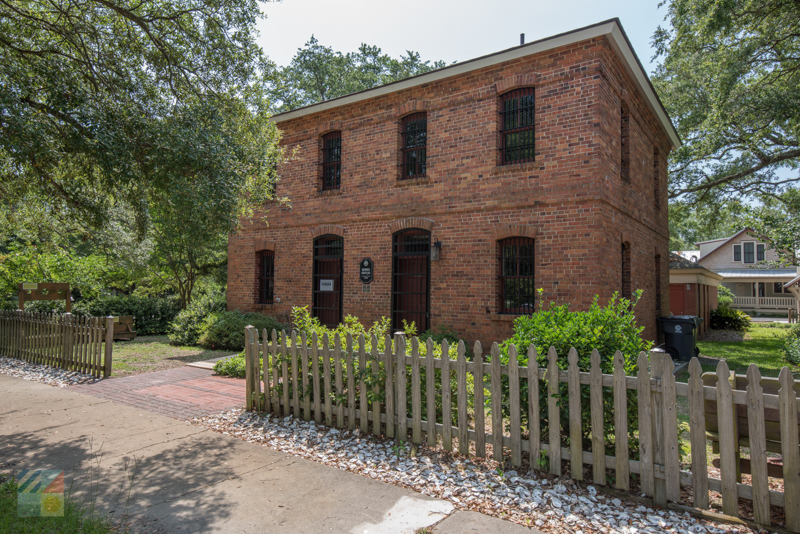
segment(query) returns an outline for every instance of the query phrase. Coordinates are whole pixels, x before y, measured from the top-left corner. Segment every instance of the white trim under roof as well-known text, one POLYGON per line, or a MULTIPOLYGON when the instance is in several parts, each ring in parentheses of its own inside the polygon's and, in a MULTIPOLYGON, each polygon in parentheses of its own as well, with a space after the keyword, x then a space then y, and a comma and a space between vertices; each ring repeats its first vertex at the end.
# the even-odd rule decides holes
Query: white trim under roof
POLYGON ((499 52, 432 71, 399 81, 303 107, 273 116, 273 120, 278 123, 402 90, 454 76, 497 64, 603 36, 607 37, 612 46, 641 92, 647 105, 656 116, 669 137, 673 148, 679 148, 682 143, 638 58, 633 50, 618 18, 615 18, 589 26, 515 47, 499 52))

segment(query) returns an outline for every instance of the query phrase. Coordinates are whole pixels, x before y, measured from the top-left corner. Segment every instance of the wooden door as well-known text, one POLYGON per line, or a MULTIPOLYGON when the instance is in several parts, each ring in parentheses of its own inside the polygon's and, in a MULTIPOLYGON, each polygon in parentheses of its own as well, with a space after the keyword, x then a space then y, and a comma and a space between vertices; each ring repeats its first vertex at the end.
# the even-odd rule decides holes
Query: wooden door
POLYGON ((339 236, 325 235, 314 240, 313 279, 312 296, 312 316, 317 317, 324 326, 335 327, 342 322, 343 259, 343 238, 339 236))
POLYGON ((429 329, 430 273, 430 251, 431 241, 430 232, 420 229, 409 229, 396 233, 393 237, 392 312, 392 329, 397 330, 402 330, 404 320, 408 323, 414 322, 419 334, 429 329))

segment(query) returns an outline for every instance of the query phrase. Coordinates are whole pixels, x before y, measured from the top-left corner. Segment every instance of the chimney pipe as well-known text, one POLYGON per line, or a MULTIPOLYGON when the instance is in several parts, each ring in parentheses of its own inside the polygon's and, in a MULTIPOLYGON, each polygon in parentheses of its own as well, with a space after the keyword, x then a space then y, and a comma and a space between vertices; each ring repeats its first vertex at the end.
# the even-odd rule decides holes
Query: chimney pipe
POLYGON ((522 33, 520 35, 520 45, 524 45, 525 43, 525 35, 526 34, 522 33))

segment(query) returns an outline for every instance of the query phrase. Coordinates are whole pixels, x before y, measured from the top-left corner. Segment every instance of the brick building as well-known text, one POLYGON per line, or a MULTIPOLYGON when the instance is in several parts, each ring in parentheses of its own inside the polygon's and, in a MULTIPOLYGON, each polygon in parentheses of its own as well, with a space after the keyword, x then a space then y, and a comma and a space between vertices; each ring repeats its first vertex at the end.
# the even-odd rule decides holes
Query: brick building
POLYGON ((307 306, 325 323, 334 324, 350 313, 367 323, 386 315, 399 328, 403 319, 415 321, 420 331, 446 324, 470 340, 499 341, 510 335, 514 318, 552 300, 582 310, 598 295, 603 303, 615 292, 645 291, 635 312, 648 338, 656 338, 656 316, 669 312, 667 155, 680 141, 618 21, 614 19, 362 92, 283 113, 274 118, 283 133, 283 145, 292 157, 279 170, 278 195, 290 198, 290 206, 265 206, 268 224, 259 217, 244 222, 243 229, 229 240, 228 308, 285 316, 293 306, 307 306))

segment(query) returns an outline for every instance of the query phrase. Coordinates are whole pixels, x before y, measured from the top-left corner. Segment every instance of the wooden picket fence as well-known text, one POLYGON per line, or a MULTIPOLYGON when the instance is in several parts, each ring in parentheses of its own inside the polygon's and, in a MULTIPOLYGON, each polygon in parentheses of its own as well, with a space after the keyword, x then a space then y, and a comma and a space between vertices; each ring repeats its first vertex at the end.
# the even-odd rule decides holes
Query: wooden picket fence
MULTIPOLYGON (((800 445, 798 441, 798 410, 795 383, 788 367, 781 370, 779 395, 763 394, 759 370, 753 365, 748 372, 746 390, 734 390, 726 361, 719 362, 717 387, 704 386, 701 366, 695 357, 689 366, 689 383, 676 383, 672 359, 664 352, 640 353, 636 376, 626 376, 621 353, 614 354, 614 374, 601 374, 599 352, 593 350, 589 372, 579 370, 576 349, 569 352, 567 369, 559 369, 555 348, 549 348, 547 368, 519 366, 516 346, 509 346, 509 365, 501 365, 498 343, 492 344, 486 363, 482 346, 476 341, 469 362, 463 342, 458 343, 456 360, 420 356, 418 338, 412 339, 409 355, 403 335, 385 339, 382 353, 374 336, 367 352, 364 338, 341 340, 337 333, 330 350, 327 335, 321 340, 298 333, 273 333, 246 328, 246 408, 354 429, 358 426, 362 432, 421 443, 425 431, 427 444, 434 447, 440 439, 445 450, 492 458, 501 462, 508 457, 512 466, 521 466, 524 456, 535 469, 541 454, 549 458, 549 473, 562 476, 562 460, 569 460, 571 477, 583 480, 583 465, 592 465, 592 484, 607 485, 607 470, 613 470, 616 489, 630 490, 631 474, 638 475, 639 491, 653 498, 657 507, 680 501, 682 485, 693 487, 694 508, 709 509, 709 490, 721 493, 723 514, 739 516, 739 498, 752 501, 755 523, 770 525, 770 505, 785 508, 786 529, 800 533, 800 445), (785 491, 769 490, 765 441, 764 409, 779 410, 785 491), (716 401, 719 426, 720 478, 709 477, 705 412, 705 401, 716 401), (752 484, 743 484, 736 467, 740 451, 735 432, 737 406, 745 406, 748 424, 752 484), (688 398, 691 453, 687 469, 681 469, 677 406, 677 397, 688 398), (559 402, 568 404, 569 426, 563 437, 561 425, 550 425, 547 436, 540 435, 539 388, 548 388, 546 412, 550 421, 559 420, 559 402), (616 439, 610 456, 604 441, 603 391, 612 390, 616 439), (591 417, 591 450, 583 450, 581 431, 581 388, 588 388, 591 417), (628 432, 628 389, 636 392, 638 431, 628 432), (520 406, 520 386, 527 382, 529 406, 520 406), (629 438, 638 438, 638 460, 630 457, 629 438), (489 391, 489 421, 485 420, 484 388, 489 391), (527 409, 529 428, 521 427, 521 410, 527 409), (558 397, 560 383, 567 383, 568 398, 558 397), (471 374, 475 385, 470 400, 467 376, 471 374), (411 380, 410 418, 406 381, 411 380), (437 413, 435 395, 441 395, 441 413, 437 413), (503 417, 503 403, 510 407, 508 419, 503 417), (435 384, 436 370, 441 370, 441 379, 435 384), (567 436, 569 446, 561 446, 567 436)), ((527 348, 528 361, 537 361, 537 348, 527 348)), ((426 354, 433 355, 433 343, 428 339, 426 354)), ((444 341, 441 354, 449 355, 449 348, 444 341)))
POLYGON ((108 377, 111 373, 113 345, 113 317, 94 317, 76 316, 69 313, 63 314, 51 314, 5 310, 0 312, 0 355, 20 359, 31 363, 42 364, 87 374, 97 377, 108 377))

